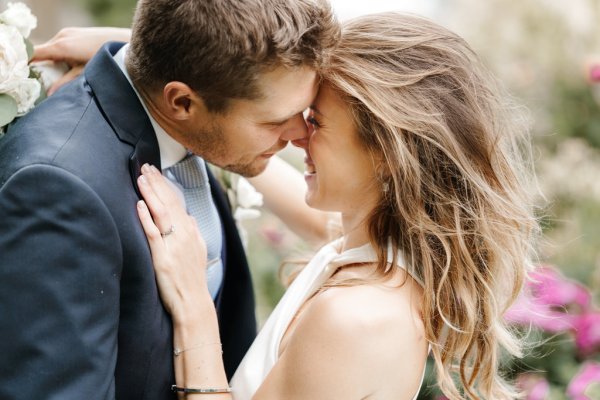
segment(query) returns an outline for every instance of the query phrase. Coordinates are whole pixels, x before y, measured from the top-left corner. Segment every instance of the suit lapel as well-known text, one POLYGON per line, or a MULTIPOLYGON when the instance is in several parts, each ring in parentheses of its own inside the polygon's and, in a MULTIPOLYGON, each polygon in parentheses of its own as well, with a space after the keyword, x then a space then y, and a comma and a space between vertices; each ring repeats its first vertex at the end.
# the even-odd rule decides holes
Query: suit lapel
POLYGON ((138 195, 141 196, 137 187, 137 181, 142 164, 149 163, 161 169, 159 148, 154 130, 146 113, 137 95, 113 58, 113 57, 125 43, 110 42, 106 44, 88 64, 84 73, 87 81, 98 102, 99 107, 121 141, 126 142, 134 147, 128 164, 133 185, 138 195))

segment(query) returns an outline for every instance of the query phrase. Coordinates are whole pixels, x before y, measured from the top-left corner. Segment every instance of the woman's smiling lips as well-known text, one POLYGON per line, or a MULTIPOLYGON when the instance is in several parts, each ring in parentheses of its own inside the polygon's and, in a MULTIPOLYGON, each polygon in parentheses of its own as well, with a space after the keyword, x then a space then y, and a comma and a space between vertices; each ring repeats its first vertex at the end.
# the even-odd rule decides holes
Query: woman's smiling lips
POLYGON ((316 175, 316 170, 313 162, 309 155, 307 154, 304 159, 305 166, 305 170, 304 175, 305 179, 313 176, 316 175))

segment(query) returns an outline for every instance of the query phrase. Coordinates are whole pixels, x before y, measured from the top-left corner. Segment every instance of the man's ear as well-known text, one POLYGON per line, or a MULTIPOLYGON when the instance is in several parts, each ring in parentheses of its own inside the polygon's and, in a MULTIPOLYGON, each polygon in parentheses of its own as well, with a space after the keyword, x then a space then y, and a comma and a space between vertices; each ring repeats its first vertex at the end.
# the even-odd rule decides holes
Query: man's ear
POLYGON ((166 84, 163 89, 163 96, 166 107, 166 111, 172 119, 183 121, 191 119, 194 119, 197 113, 206 113, 207 111, 205 104, 202 98, 196 94, 196 92, 186 84, 178 81, 173 81, 166 84))

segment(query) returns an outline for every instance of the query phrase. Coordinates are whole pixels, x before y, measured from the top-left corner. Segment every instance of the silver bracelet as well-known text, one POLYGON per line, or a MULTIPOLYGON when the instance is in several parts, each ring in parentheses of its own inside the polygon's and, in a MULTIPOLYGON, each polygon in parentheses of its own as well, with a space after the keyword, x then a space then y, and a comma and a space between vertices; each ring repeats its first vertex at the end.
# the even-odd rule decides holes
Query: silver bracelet
POLYGON ((193 388, 179 387, 175 385, 171 385, 171 389, 173 392, 177 392, 193 394, 210 394, 231 393, 232 391, 231 387, 223 388, 211 388, 203 389, 193 388))
POLYGON ((219 342, 214 342, 212 343, 206 343, 191 347, 185 348, 180 348, 176 346, 173 351, 173 355, 176 357, 183 353, 183 352, 197 349, 209 346, 218 346, 222 347, 222 344, 219 342))

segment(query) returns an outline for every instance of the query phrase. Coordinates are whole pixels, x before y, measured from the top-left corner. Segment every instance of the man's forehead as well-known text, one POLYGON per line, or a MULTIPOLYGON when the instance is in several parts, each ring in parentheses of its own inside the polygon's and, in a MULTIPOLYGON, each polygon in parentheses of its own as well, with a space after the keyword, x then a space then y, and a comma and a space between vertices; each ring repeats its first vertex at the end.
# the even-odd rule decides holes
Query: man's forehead
POLYGON ((272 118, 284 119, 292 117, 303 111, 310 105, 316 94, 318 89, 318 84, 316 72, 308 68, 281 68, 262 75, 262 80, 259 84, 263 96, 255 102, 255 106, 260 109, 260 113, 268 114, 272 118))

